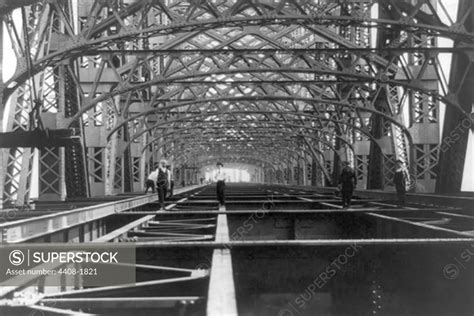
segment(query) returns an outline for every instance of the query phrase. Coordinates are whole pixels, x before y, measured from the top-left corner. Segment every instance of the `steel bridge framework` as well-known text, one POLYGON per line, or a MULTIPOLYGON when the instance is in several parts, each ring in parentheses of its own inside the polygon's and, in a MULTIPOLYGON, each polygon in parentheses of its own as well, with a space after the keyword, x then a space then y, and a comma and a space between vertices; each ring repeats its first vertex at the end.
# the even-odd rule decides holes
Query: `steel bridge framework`
POLYGON ((24 205, 29 203, 32 184, 38 181, 40 200, 60 200, 142 190, 144 179, 160 156, 173 161, 176 182, 197 182, 198 167, 220 160, 255 165, 259 182, 325 186, 334 184, 341 160, 349 160, 357 170, 360 189, 391 189, 394 161, 400 158, 409 167, 413 192, 460 193, 469 134, 472 126, 474 12, 472 0, 459 0, 457 17, 449 16, 444 0, 397 1, 393 0, 302 1, 292 0, 231 1, 227 0, 180 1, 166 0, 142 1, 123 0, 111 1, 30 1, 0 2, 1 34, 10 38, 17 64, 15 74, 0 86, 5 145, 1 147, 0 190, 3 205, 24 205), (451 55, 451 70, 448 76, 440 59, 451 55), (439 38, 453 40, 453 47, 439 47, 439 38), (34 136, 41 133, 51 140, 38 144, 34 136), (20 139, 25 143, 22 147, 11 145, 20 139), (34 171, 34 156, 38 159, 38 172, 34 171))

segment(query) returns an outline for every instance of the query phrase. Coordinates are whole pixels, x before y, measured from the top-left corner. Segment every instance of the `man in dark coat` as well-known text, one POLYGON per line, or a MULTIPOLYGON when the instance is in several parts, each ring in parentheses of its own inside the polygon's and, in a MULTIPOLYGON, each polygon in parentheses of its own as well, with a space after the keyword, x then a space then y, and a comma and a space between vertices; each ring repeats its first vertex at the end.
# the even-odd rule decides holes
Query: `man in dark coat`
POLYGON ((343 162, 343 167, 340 175, 339 182, 342 198, 342 204, 343 208, 347 208, 351 206, 351 200, 354 189, 357 183, 357 178, 354 170, 350 167, 350 163, 347 161, 343 162))
POLYGON ((168 190, 170 177, 169 174, 167 167, 166 169, 167 161, 163 159, 161 159, 159 164, 157 180, 156 184, 156 188, 158 193, 158 199, 160 207, 160 210, 164 210, 164 201, 168 190))

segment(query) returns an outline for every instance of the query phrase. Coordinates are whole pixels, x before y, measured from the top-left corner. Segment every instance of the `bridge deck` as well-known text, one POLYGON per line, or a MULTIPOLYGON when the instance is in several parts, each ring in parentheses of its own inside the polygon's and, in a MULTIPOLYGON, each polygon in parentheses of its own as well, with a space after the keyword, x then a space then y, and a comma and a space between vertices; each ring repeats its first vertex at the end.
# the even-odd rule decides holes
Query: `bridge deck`
POLYGON ((66 285, 66 280, 58 280, 58 286, 45 286, 43 277, 31 278, 14 286, 1 286, 0 312, 28 315, 35 311, 51 315, 73 313, 94 314, 108 313, 119 315, 155 313, 189 315, 311 315, 319 313, 330 315, 350 315, 351 309, 373 314, 392 315, 400 314, 400 305, 406 314, 447 315, 455 310, 457 315, 472 315, 474 309, 469 296, 474 286, 472 282, 473 269, 468 265, 474 242, 474 219, 466 208, 410 203, 402 208, 385 196, 357 193, 351 209, 342 209, 340 199, 330 190, 319 190, 280 186, 227 185, 226 206, 218 207, 213 186, 199 186, 180 189, 166 205, 166 211, 159 211, 156 195, 119 196, 115 202, 109 199, 81 204, 76 201, 75 208, 67 209, 72 203, 49 203, 46 208, 27 211, 0 224, 3 247, 31 243, 36 245, 73 243, 96 244, 103 248, 118 244, 133 247, 135 254, 136 283, 89 288, 66 285))

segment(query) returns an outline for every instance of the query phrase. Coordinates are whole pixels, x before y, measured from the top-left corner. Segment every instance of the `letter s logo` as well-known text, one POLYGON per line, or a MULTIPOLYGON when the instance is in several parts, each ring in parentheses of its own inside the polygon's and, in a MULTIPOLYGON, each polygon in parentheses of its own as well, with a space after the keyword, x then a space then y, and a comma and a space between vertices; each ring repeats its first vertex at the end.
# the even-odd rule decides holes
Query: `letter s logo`
POLYGON ((11 251, 9 256, 9 260, 12 265, 17 266, 21 265, 24 261, 25 257, 22 251, 18 250, 14 250, 12 251, 11 251))

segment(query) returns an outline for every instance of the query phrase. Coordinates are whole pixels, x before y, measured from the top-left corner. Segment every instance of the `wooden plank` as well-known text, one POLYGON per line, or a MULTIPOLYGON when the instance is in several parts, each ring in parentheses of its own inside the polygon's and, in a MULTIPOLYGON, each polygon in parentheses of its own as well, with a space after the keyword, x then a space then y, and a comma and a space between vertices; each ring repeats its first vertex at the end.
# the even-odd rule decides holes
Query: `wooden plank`
POLYGON ((211 271, 208 294, 207 311, 207 316, 220 316, 224 315, 229 316, 238 316, 235 289, 232 267, 232 262, 230 249, 222 249, 220 250, 214 250, 213 254, 211 271))
MULTIPOLYGON (((223 214, 219 214, 217 220, 217 224, 215 240, 217 242, 228 242, 230 241, 229 236, 229 232, 227 220, 227 215, 223 214)), ((222 206, 224 213, 225 211, 225 206, 222 206)))
MULTIPOLYGON (((208 294, 207 311, 207 316, 233 315, 237 315, 237 307, 234 282, 232 268, 232 261, 230 249, 215 249, 213 253, 211 270, 208 294)), ((216 236, 215 238, 216 242, 227 244, 230 242, 227 218, 227 214, 219 214, 217 220, 216 236)), ((225 206, 221 205, 219 209, 222 213, 226 211, 225 206)))

